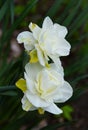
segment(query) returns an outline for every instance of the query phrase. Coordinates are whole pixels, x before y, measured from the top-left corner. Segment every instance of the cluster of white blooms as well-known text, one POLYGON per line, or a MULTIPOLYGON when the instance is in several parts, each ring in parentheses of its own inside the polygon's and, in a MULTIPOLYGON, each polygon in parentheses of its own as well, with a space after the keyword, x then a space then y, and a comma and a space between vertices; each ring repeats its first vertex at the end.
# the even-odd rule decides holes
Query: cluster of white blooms
POLYGON ((25 66, 24 79, 23 78, 19 79, 16 83, 16 86, 22 90, 24 94, 24 95, 21 101, 23 110, 28 111, 38 110, 40 114, 43 114, 45 110, 46 111, 47 111, 54 114, 58 114, 62 113, 62 111, 60 108, 59 109, 55 103, 62 103, 66 101, 71 97, 73 92, 72 88, 68 82, 64 80, 64 73, 62 65, 61 66, 60 56, 65 56, 69 54, 71 46, 70 45, 66 40, 65 37, 67 33, 67 29, 65 27, 58 24, 57 23, 53 24, 52 20, 48 17, 47 16, 44 20, 42 27, 42 28, 33 23, 30 23, 29 26, 31 32, 27 31, 25 31, 19 34, 17 38, 18 43, 24 43, 24 47, 30 57, 30 63, 27 63, 25 66), (53 63, 50 63, 51 59, 53 63))

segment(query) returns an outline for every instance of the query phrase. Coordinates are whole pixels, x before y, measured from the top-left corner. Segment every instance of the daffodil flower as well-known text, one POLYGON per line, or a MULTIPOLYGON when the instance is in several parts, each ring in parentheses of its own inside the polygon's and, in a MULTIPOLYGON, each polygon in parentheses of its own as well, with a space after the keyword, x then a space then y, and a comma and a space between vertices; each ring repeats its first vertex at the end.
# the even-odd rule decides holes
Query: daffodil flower
POLYGON ((54 25, 52 21, 49 17, 46 17, 44 20, 42 27, 41 29, 38 25, 37 25, 33 23, 31 23, 30 22, 29 27, 31 31, 32 32, 26 31, 25 31, 19 34, 17 38, 19 44, 20 43, 24 43, 24 46, 25 48, 29 53, 31 59, 31 63, 33 63, 37 61, 39 61, 41 65, 45 66, 47 65, 50 58, 54 61, 56 65, 61 64, 59 57, 61 56, 65 56, 69 55, 70 50, 71 46, 70 45, 65 38, 66 35, 68 31, 67 31, 66 27, 62 26, 56 23, 54 25), (35 52, 36 53, 35 57, 37 58, 34 58, 34 56, 35 52), (35 59, 37 60, 34 60, 35 59))
POLYGON ((58 69, 54 63, 50 64, 50 67, 44 67, 42 66, 38 63, 33 64, 28 63, 25 67, 25 71, 24 75, 25 79, 19 79, 15 85, 23 91, 24 95, 21 101, 22 103, 22 108, 26 111, 30 111, 38 109, 39 113, 42 114, 45 112, 43 111, 47 111, 53 114, 58 114, 62 113, 62 110, 54 103, 62 103, 66 101, 72 96, 72 92, 73 92, 72 88, 69 83, 64 80, 64 74, 63 69, 60 65, 58 69))

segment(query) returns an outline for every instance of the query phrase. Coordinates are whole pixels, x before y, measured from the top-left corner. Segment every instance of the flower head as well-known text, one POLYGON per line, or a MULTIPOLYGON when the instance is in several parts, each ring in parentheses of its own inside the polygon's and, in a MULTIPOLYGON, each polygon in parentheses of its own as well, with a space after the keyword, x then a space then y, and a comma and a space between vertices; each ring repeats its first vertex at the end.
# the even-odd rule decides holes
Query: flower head
POLYGON ((47 111, 54 114, 58 114, 62 113, 62 111, 61 109, 57 107, 55 103, 59 103, 67 101, 72 95, 72 89, 69 83, 64 80, 64 76, 63 69, 60 65, 58 70, 54 63, 52 65, 51 63, 49 68, 45 68, 38 63, 32 64, 28 63, 25 67, 25 74, 24 72, 25 80, 21 79, 17 81, 16 86, 21 89, 24 93, 24 95, 22 99, 22 106, 25 111, 35 110, 38 109, 40 113, 44 113, 44 111, 47 111))
POLYGON ((71 47, 69 43, 66 41, 65 37, 67 33, 67 31, 66 27, 62 26, 56 23, 54 25, 52 21, 49 17, 46 17, 44 20, 42 27, 43 28, 41 28, 37 25, 33 23, 31 23, 30 22, 29 27, 31 31, 32 32, 25 31, 19 34, 17 38, 19 44, 20 43, 24 43, 24 46, 27 51, 28 51, 31 58, 31 63, 38 61, 39 61, 41 65, 46 66, 48 63, 50 57, 53 61, 54 61, 56 65, 60 64, 60 62, 59 57, 62 56, 67 56, 69 53, 71 47), (34 56, 31 56, 34 55, 35 52, 36 54, 36 56, 35 57, 38 59, 34 60, 34 58, 33 60, 34 56), (32 54, 31 52, 32 50, 32 54))

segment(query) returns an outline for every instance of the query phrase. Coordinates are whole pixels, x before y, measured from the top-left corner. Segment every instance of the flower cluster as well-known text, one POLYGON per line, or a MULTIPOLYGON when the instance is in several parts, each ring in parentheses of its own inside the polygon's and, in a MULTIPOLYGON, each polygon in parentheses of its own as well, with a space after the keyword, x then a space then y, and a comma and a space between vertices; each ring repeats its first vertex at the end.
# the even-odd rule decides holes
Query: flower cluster
POLYGON ((28 111, 38 110, 40 114, 43 114, 45 110, 46 111, 47 111, 54 114, 58 114, 62 113, 62 110, 54 103, 62 103, 66 101, 71 97, 73 92, 72 88, 68 82, 64 80, 64 73, 62 65, 61 66, 60 56, 67 56, 69 53, 71 47, 69 43, 66 41, 65 37, 67 33, 67 29, 65 27, 58 24, 57 23, 53 24, 52 20, 48 17, 46 17, 41 28, 37 25, 33 23, 30 23, 29 26, 31 32, 27 31, 25 31, 19 34, 17 38, 18 43, 24 43, 24 47, 27 53, 30 57, 30 61, 25 66, 24 79, 22 78, 20 79, 16 82, 16 86, 22 90, 24 94, 24 95, 21 101, 23 110, 28 111))

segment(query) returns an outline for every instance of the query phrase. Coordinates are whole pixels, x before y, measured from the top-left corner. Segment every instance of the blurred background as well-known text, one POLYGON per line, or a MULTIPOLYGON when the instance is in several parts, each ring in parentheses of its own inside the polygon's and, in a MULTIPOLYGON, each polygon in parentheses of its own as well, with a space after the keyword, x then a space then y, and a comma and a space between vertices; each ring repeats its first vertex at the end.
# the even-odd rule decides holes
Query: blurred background
POLYGON ((88 130, 88 0, 0 0, 0 130, 88 130), (73 87, 74 93, 70 100, 63 104, 58 104, 59 108, 63 109, 63 114, 57 116, 47 113, 47 112, 43 115, 39 115, 37 111, 30 112, 26 112, 22 110, 21 103, 20 101, 23 95, 23 94, 20 90, 16 88, 15 83, 20 77, 23 77, 24 67, 28 59, 28 58, 24 50, 23 45, 18 45, 16 38, 19 33, 23 31, 28 30, 28 26, 31 21, 41 26, 43 20, 46 16, 50 16, 54 23, 56 22, 67 27, 68 29, 68 34, 66 38, 71 45, 71 52, 69 56, 65 57, 61 57, 62 63, 64 67, 65 74, 65 78, 71 85, 73 87))

